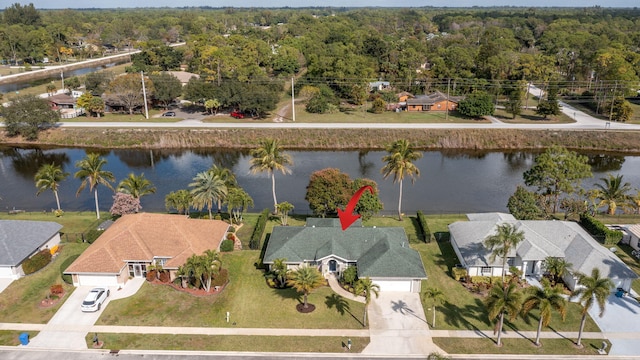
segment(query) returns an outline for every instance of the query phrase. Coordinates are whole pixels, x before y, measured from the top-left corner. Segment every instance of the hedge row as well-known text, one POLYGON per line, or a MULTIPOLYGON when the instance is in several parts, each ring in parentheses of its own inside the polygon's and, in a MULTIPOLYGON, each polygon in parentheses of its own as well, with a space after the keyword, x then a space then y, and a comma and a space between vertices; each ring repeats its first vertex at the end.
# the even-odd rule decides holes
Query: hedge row
POLYGON ((50 263, 52 257, 51 253, 49 249, 42 250, 32 257, 26 260, 22 264, 22 268, 25 274, 26 275, 31 274, 43 268, 50 263))
POLYGON ((250 249, 257 250, 255 249, 260 249, 261 240, 269 217, 270 209, 264 209, 261 213, 258 218, 250 240, 249 245, 250 249))
POLYGON ((431 240, 432 235, 429 228, 425 217, 422 211, 418 209, 417 214, 417 218, 423 237, 425 243, 429 243, 431 240))
POLYGON ((620 231, 616 230, 612 230, 605 226, 604 224, 593 217, 587 214, 582 214, 580 217, 580 224, 592 235, 597 239, 603 242, 606 246, 616 245, 622 238, 624 234, 620 231))
POLYGON ((68 284, 71 285, 73 284, 72 277, 72 275, 67 274, 63 274, 63 273, 80 255, 81 254, 77 254, 69 257, 63 262, 61 263, 60 270, 62 278, 63 281, 68 284))

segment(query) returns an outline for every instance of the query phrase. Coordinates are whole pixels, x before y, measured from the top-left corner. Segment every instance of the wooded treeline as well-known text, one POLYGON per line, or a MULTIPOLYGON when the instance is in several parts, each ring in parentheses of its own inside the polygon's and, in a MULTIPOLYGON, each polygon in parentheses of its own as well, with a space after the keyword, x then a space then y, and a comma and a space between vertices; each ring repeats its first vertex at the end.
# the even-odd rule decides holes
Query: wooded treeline
POLYGON ((504 94, 519 81, 533 82, 544 88, 550 81, 559 84, 561 94, 598 100, 608 97, 636 95, 640 65, 640 9, 578 8, 315 8, 289 9, 200 8, 91 10, 39 10, 30 5, 13 4, 4 10, 0 27, 0 57, 4 62, 25 61, 35 64, 46 58, 62 60, 100 56, 106 47, 145 49, 135 64, 148 70, 173 70, 186 63, 187 70, 204 76, 203 81, 217 85, 229 80, 260 85, 272 84, 274 79, 287 79, 297 74, 296 88, 311 85, 339 99, 360 103, 367 97, 369 82, 377 80, 389 81, 394 90, 420 94, 449 88, 450 94, 468 94, 479 87, 495 95, 504 94), (187 45, 168 52, 162 46, 184 40, 187 45))

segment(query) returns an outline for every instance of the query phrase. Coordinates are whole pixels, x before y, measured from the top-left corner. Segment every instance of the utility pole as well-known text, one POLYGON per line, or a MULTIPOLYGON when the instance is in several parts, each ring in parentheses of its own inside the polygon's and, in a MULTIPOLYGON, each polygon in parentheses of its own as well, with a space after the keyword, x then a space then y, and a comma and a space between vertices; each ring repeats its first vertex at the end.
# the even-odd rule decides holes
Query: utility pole
POLYGON ((145 114, 145 118, 148 119, 149 119, 147 101, 146 94, 146 90, 144 80, 144 75, 142 70, 141 72, 142 87, 143 93, 144 102, 145 114))
POLYGON ((64 89, 65 89, 64 84, 64 78, 63 71, 61 71, 61 75, 62 89, 63 93, 65 92, 64 89))
POLYGON ((448 78, 447 89, 446 109, 445 117, 445 121, 448 121, 448 115, 450 103, 449 97, 450 99, 450 78, 448 78))
POLYGON ((291 84, 292 102, 292 117, 294 123, 295 121, 295 107, 294 90, 294 77, 292 77, 291 80, 291 84))
POLYGON ((609 121, 610 123, 612 119, 612 115, 615 101, 615 94, 617 90, 617 81, 616 79, 615 85, 612 96, 611 100, 611 104, 609 117, 609 121))

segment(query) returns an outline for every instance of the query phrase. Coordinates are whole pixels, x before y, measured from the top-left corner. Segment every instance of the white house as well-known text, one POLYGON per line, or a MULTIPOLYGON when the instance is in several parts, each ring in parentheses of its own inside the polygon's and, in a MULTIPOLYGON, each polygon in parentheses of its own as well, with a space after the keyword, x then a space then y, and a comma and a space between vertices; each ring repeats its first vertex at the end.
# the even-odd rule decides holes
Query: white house
POLYGON ((508 266, 514 266, 522 271, 524 276, 539 276, 545 273, 544 261, 548 257, 563 258, 571 264, 571 272, 562 276, 565 283, 571 290, 575 288, 577 280, 576 273, 591 274, 592 268, 598 268, 601 274, 611 279, 616 287, 629 291, 632 281, 639 277, 609 249, 601 245, 578 224, 574 222, 560 221, 516 220, 511 214, 497 213, 487 213, 485 214, 467 214, 469 221, 459 221, 449 225, 452 246, 462 266, 467 269, 469 276, 502 276, 502 259, 498 258, 491 261, 491 250, 483 245, 484 240, 495 232, 497 226, 506 223, 511 224, 524 233, 524 241, 508 253, 508 266))
POLYGON ((51 249, 60 243, 60 230, 63 226, 55 222, 12 220, 0 220, 0 278, 4 278, 17 279, 24 275, 22 267, 23 262, 44 249, 51 249))

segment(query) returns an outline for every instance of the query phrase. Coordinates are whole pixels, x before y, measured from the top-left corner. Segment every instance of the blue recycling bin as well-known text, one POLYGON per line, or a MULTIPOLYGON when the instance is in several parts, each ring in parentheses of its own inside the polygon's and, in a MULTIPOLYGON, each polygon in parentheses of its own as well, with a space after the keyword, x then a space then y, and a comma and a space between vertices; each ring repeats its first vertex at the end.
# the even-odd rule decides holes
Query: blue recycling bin
POLYGON ((29 341, 29 334, 27 333, 21 333, 19 336, 19 338, 21 345, 28 345, 29 341))

